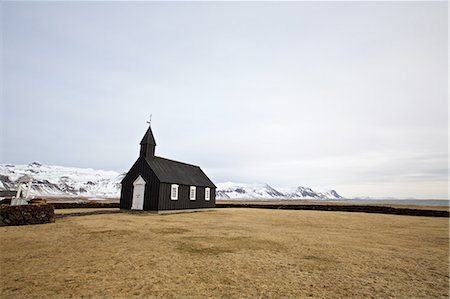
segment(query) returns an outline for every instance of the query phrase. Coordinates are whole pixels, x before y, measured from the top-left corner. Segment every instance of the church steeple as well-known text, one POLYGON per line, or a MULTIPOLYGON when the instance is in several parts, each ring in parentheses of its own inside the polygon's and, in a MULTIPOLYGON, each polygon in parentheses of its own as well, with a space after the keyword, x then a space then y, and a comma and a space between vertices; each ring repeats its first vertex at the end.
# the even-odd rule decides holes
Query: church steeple
POLYGON ((141 146, 140 151, 140 156, 143 156, 148 159, 152 159, 154 157, 156 144, 151 128, 151 124, 149 121, 149 127, 147 131, 142 139, 140 143, 141 146))

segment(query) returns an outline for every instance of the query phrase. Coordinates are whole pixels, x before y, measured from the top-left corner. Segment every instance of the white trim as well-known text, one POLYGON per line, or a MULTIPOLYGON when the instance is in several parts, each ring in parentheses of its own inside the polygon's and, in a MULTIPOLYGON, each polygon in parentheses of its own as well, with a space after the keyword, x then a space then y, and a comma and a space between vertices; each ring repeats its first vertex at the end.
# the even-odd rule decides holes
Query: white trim
POLYGON ((205 189, 205 201, 210 201, 210 189, 211 188, 207 187, 205 189))
POLYGON ((175 184, 171 184, 171 200, 178 200, 178 191, 179 185, 175 184))
POLYGON ((189 197, 191 201, 197 200, 196 199, 196 187, 194 186, 190 186, 190 190, 189 197))

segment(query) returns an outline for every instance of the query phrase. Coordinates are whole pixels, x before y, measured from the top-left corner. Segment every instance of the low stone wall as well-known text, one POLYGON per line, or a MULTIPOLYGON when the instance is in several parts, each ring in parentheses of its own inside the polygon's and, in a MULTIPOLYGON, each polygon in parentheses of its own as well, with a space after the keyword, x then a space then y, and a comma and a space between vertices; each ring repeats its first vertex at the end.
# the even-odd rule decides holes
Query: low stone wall
POLYGON ((54 202, 49 204, 53 205, 55 209, 67 209, 88 208, 119 208, 121 204, 117 203, 112 203, 92 202, 80 202, 76 203, 64 202, 54 202))
POLYGON ((399 215, 418 216, 441 217, 450 217, 450 212, 443 210, 434 210, 422 209, 404 208, 384 206, 368 205, 363 205, 321 204, 291 204, 287 205, 279 204, 263 204, 241 203, 216 203, 216 208, 248 208, 271 209, 300 210, 336 211, 349 212, 377 213, 382 214, 392 214, 399 215))
POLYGON ((33 224, 37 224, 50 223, 55 221, 54 208, 52 205, 46 204, 31 204, 29 205, 12 206, 10 205, 0 205, 0 226, 24 225, 33 224))

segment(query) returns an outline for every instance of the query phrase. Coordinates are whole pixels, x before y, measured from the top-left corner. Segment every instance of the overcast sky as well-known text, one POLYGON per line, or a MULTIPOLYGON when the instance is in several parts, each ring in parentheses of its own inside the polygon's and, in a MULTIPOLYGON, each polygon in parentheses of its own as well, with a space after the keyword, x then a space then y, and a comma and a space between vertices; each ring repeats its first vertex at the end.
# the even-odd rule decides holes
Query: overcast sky
POLYGON ((334 189, 346 196, 380 196, 430 198, 447 198, 448 159, 448 13, 447 2, 132 2, 48 2, 38 3, 2 2, 1 6, 2 62, 1 139, 1 163, 27 164, 35 160, 47 164, 110 170, 126 172, 138 157, 140 140, 146 131, 149 114, 153 114, 152 128, 157 142, 156 155, 200 165, 215 183, 229 181, 251 183, 267 183, 275 187, 306 186, 318 189, 334 189))

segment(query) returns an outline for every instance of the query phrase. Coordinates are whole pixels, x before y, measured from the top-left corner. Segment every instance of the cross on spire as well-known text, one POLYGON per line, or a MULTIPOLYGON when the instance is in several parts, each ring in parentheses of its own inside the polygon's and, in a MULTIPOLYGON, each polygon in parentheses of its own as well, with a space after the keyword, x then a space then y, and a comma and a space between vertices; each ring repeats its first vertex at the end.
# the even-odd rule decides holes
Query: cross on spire
POLYGON ((146 122, 150 125, 149 126, 151 125, 152 114, 151 113, 149 117, 149 121, 146 122))

